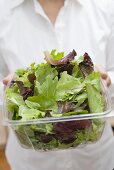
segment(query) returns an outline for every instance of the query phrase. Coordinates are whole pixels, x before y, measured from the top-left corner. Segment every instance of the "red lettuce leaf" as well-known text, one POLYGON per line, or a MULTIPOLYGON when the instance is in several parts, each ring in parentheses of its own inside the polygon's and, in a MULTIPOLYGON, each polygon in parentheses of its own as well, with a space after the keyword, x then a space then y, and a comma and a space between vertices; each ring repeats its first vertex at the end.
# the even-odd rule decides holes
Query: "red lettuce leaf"
POLYGON ((36 77, 34 73, 28 75, 28 79, 31 84, 34 84, 34 82, 36 79, 36 77))
POLYGON ((85 77, 94 71, 94 66, 92 61, 89 55, 87 54, 89 53, 85 53, 84 55, 84 59, 83 62, 80 63, 79 66, 80 69, 84 77, 85 77))
POLYGON ((54 66, 58 65, 62 65, 67 64, 71 61, 74 60, 74 59, 77 54, 75 50, 74 50, 71 52, 66 56, 60 60, 54 60, 50 53, 47 51, 43 54, 45 54, 45 59, 47 62, 48 63, 52 65, 56 65, 54 66))

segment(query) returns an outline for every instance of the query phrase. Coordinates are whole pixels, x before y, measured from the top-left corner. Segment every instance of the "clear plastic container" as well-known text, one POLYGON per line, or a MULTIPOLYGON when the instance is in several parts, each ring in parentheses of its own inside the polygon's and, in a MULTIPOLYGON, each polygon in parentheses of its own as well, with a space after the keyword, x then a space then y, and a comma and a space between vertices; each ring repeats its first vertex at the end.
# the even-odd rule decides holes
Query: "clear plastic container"
POLYGON ((102 87, 102 92, 104 97, 105 103, 105 111, 101 113, 94 113, 75 115, 63 117, 54 117, 39 119, 35 119, 26 121, 16 120, 11 120, 12 113, 7 113, 5 99, 4 102, 3 110, 5 117, 4 117, 6 125, 11 126, 11 127, 15 133, 19 142, 22 147, 29 149, 33 149, 42 151, 53 150, 65 149, 77 147, 83 147, 87 145, 95 142, 99 140, 102 135, 106 120, 108 116, 111 111, 111 102, 110 97, 106 88, 103 84, 102 87))

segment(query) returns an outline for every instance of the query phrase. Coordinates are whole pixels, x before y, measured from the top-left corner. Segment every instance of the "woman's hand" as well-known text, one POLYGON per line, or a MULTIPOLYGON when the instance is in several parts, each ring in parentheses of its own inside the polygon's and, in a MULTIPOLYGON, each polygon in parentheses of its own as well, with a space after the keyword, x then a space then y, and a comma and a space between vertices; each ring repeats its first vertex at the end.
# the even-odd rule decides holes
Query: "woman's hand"
POLYGON ((101 73, 101 77, 104 81, 105 84, 108 88, 111 84, 111 80, 109 76, 104 67, 100 66, 101 65, 96 65, 95 68, 95 70, 99 71, 101 73))
POLYGON ((8 76, 3 79, 3 83, 6 87, 7 86, 8 82, 12 80, 13 78, 13 74, 9 74, 8 76))

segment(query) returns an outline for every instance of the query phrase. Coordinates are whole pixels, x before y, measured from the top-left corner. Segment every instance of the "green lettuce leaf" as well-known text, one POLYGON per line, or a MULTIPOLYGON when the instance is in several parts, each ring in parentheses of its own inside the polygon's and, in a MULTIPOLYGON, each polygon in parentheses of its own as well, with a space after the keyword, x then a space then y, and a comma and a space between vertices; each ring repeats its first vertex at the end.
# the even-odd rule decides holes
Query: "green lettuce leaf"
POLYGON ((82 62, 84 61, 84 56, 80 56, 76 61, 78 65, 82 62))
POLYGON ((22 83, 23 81, 24 87, 30 87, 31 85, 30 81, 28 79, 28 75, 32 73, 30 72, 25 73, 22 77, 18 77, 17 76, 16 81, 21 81, 22 83))
POLYGON ((79 102, 77 104, 77 106, 80 106, 87 98, 87 94, 88 93, 84 92, 80 94, 79 94, 75 97, 75 101, 79 102))
POLYGON ((58 74, 58 73, 56 69, 57 68, 52 68, 50 64, 41 63, 43 64, 39 64, 37 67, 36 71, 35 72, 36 80, 41 84, 42 84, 46 81, 47 77, 47 76, 51 76, 52 79, 56 77, 58 74))
POLYGON ((88 102, 90 111, 90 113, 97 113, 105 111, 104 110, 104 102, 102 94, 101 95, 99 91, 97 91, 97 90, 94 86, 88 83, 87 85, 86 83, 86 89, 88 98, 88 102))
POLYGON ((52 110, 53 112, 57 112, 57 108, 58 109, 56 101, 53 99, 49 98, 46 96, 39 95, 39 96, 28 97, 28 99, 31 103, 32 102, 38 103, 39 107, 39 109, 43 111, 48 110, 52 110))
POLYGON ((58 78, 56 76, 54 79, 50 76, 52 75, 48 75, 45 81, 42 85, 37 81, 36 80, 35 88, 37 89, 37 93, 40 95, 45 96, 52 99, 55 99, 56 87, 58 82, 58 78))
POLYGON ((25 102, 28 107, 28 108, 35 109, 39 109, 40 105, 38 103, 29 101, 30 100, 25 100, 25 102))
POLYGON ((43 112, 39 110, 35 109, 31 109, 24 105, 20 105, 22 106, 19 106, 19 116, 23 117, 22 118, 22 120, 29 120, 37 118, 41 118, 45 117, 45 112, 43 112))
POLYGON ((22 77, 26 72, 27 74, 27 70, 26 69, 20 68, 21 69, 17 69, 16 72, 15 72, 18 77, 22 77))
POLYGON ((62 116, 67 116, 79 114, 87 114, 89 112, 86 110, 79 110, 77 111, 65 113, 62 114, 62 116))
POLYGON ((45 123, 41 124, 33 124, 31 125, 31 129, 36 131, 41 132, 48 134, 53 134, 53 127, 52 123, 48 123, 44 124, 45 123))
POLYGON ((30 97, 27 99, 31 102, 34 102, 38 104, 37 106, 38 106, 40 110, 52 110, 53 112, 57 112, 58 107, 57 104, 55 97, 56 95, 56 87, 58 80, 58 79, 56 76, 55 79, 52 79, 51 75, 48 75, 45 82, 41 85, 37 80, 36 83, 35 88, 36 90, 38 95, 36 96, 30 97))
POLYGON ((52 56, 54 60, 61 60, 64 56, 64 52, 58 52, 56 55, 56 50, 54 48, 51 52, 51 56, 52 56))
POLYGON ((73 94, 78 93, 83 89, 83 86, 81 82, 80 83, 80 79, 72 77, 73 76, 68 75, 66 71, 64 71, 61 75, 61 77, 58 82, 56 90, 57 90, 56 93, 56 100, 58 101, 62 101, 67 94, 71 94, 75 95, 73 94))
POLYGON ((101 83, 100 85, 101 82, 100 77, 100 73, 98 72, 93 72, 87 76, 84 81, 85 84, 89 84, 88 83, 94 86, 98 92, 101 92, 101 83))
POLYGON ((14 105, 21 106, 19 105, 24 105, 25 104, 23 100, 23 97, 19 95, 21 94, 13 92, 13 90, 9 88, 7 90, 6 88, 5 94, 8 102, 12 103, 14 105))
POLYGON ((90 111, 90 113, 92 113, 103 112, 104 110, 104 102, 102 94, 101 86, 100 81, 100 73, 98 72, 92 72, 91 74, 87 76, 84 82, 86 86, 86 90, 88 99, 88 103, 90 111))
POLYGON ((82 72, 80 70, 78 65, 77 64, 76 62, 75 64, 72 71, 72 76, 76 78, 80 78, 81 83, 84 79, 82 72))

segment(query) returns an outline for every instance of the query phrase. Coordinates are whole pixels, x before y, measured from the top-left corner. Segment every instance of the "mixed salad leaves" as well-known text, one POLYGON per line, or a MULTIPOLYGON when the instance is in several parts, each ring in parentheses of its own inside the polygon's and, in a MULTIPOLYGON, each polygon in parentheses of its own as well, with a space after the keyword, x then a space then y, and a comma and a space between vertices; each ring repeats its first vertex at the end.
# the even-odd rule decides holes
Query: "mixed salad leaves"
MULTIPOLYGON (((14 80, 11 81, 10 85, 5 92, 7 109, 10 114, 11 112, 11 120, 17 120, 24 121, 49 117, 59 117, 75 115, 80 114, 90 114, 99 112, 103 112, 105 109, 105 105, 102 93, 100 81, 100 73, 94 71, 94 66, 90 56, 86 53, 78 58, 74 58, 77 54, 75 50, 71 52, 65 57, 63 52, 56 53, 56 50, 53 50, 49 53, 48 51, 44 52, 46 62, 39 64, 32 63, 27 69, 17 69, 14 80)), ((97 139, 99 134, 99 130, 102 126, 102 121, 101 123, 98 118, 93 120, 80 120, 64 122, 49 123, 33 125, 24 125, 19 127, 15 129, 21 143, 27 145, 26 140, 23 140, 25 129, 29 137, 32 142, 38 149, 42 149, 63 148, 72 147, 82 143, 86 140, 93 141, 97 139)))

